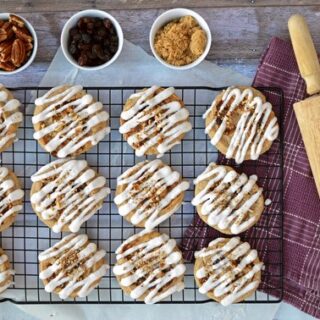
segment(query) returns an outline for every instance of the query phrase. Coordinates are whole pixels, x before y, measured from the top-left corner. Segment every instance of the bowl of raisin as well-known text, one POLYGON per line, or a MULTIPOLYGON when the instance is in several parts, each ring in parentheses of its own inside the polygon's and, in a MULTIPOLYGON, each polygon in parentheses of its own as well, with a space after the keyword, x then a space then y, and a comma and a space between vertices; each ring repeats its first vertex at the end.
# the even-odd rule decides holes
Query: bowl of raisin
POLYGON ((70 63, 78 68, 86 70, 96 70, 104 68, 112 64, 117 59, 121 52, 123 45, 123 33, 120 25, 116 19, 106 12, 99 10, 92 9, 78 12, 67 21, 61 33, 61 44, 62 50, 66 58, 70 63))

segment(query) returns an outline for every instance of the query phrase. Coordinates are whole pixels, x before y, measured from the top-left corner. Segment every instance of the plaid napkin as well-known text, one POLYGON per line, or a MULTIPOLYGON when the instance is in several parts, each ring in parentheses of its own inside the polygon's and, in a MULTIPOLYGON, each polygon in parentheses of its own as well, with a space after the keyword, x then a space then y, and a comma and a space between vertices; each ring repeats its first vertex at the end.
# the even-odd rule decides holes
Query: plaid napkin
MULTIPOLYGON (((303 99, 306 95, 304 81, 300 76, 292 48, 290 43, 277 38, 273 38, 263 56, 253 83, 254 86, 262 86, 281 87, 284 93, 284 111, 283 115, 284 143, 284 228, 283 232, 284 242, 284 300, 294 305, 303 311, 320 318, 320 202, 299 129, 292 106, 295 102, 303 99)), ((279 262, 279 241, 275 241, 274 246, 264 240, 266 233, 279 237, 281 230, 277 229, 271 220, 271 228, 263 229, 252 228, 242 235, 244 239, 257 239, 251 243, 253 247, 257 248, 262 260, 269 259, 270 274, 276 273, 276 267, 279 262), (257 237, 252 237, 253 233, 257 237)), ((208 226, 196 215, 193 222, 186 231, 181 246, 186 260, 192 260, 194 252, 207 245, 209 241, 220 234, 208 226)), ((270 178, 279 176, 278 167, 268 166, 278 161, 272 154, 272 148, 266 154, 261 156, 257 161, 265 166, 258 166, 255 173, 259 176, 259 182, 266 177, 270 178)), ((280 297, 280 291, 270 291, 270 286, 276 286, 276 281, 271 277, 262 281, 259 289, 280 297)), ((250 174, 252 169, 249 160, 242 165, 240 170, 250 174)), ((280 200, 280 193, 276 191, 268 196, 275 202, 280 200)), ((219 156, 219 163, 232 165, 232 161, 226 160, 223 156, 219 156)), ((271 204, 267 211, 277 215, 279 209, 273 208, 271 204)), ((267 97, 271 104, 276 97, 271 95, 267 97)), ((273 189, 277 189, 276 184, 273 189)))

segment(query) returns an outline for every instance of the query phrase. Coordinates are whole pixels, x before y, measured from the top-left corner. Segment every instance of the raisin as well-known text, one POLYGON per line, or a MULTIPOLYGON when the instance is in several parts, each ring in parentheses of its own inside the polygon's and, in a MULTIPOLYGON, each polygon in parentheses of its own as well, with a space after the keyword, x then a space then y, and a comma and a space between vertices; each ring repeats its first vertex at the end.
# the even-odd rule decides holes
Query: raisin
POLYGON ((77 34, 79 34, 77 27, 74 27, 70 29, 70 36, 73 37, 77 34))
POLYGON ((77 42, 81 40, 81 38, 82 38, 80 33, 79 32, 73 36, 73 40, 77 42))
POLYGON ((93 30, 95 25, 93 21, 91 21, 87 23, 87 29, 89 30, 93 30))
POLYGON ((112 22, 111 23, 110 19, 106 18, 103 20, 103 24, 106 29, 109 29, 113 27, 112 22))
POLYGON ((103 24, 101 20, 95 20, 94 25, 95 28, 98 28, 102 26, 103 24))
POLYGON ((101 59, 102 59, 102 58, 104 55, 101 45, 97 44, 95 44, 92 49, 93 53, 95 53, 98 58, 101 59))
POLYGON ((104 37, 107 35, 107 30, 105 28, 101 27, 99 29, 98 27, 97 33, 99 36, 104 37))
POLYGON ((97 34, 95 33, 93 33, 93 41, 95 42, 99 42, 99 44, 102 40, 103 42, 103 38, 97 34))
POLYGON ((76 43, 71 43, 69 47, 69 51, 71 55, 73 55, 77 52, 77 48, 75 44, 76 43))
POLYGON ((78 62, 80 66, 85 66, 87 64, 88 58, 87 56, 83 51, 78 59, 78 62))
POLYGON ((83 33, 82 35, 82 39, 83 43, 87 44, 91 43, 92 38, 91 37, 88 33, 83 33))

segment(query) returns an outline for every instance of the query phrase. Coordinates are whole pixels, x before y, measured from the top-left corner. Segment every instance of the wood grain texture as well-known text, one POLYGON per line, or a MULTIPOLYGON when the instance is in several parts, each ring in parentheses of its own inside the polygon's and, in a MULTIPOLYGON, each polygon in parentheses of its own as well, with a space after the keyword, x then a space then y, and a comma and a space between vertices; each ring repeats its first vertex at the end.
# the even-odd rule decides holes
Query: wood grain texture
POLYGON ((312 97, 294 104, 294 109, 298 122, 311 167, 313 175, 317 188, 319 196, 320 196, 320 134, 320 96, 314 96, 312 97))
POLYGON ((178 7, 201 8, 215 8, 238 7, 266 7, 281 6, 285 7, 292 6, 311 6, 319 4, 319 0, 195 0, 187 0, 183 1, 171 0, 108 0, 93 0, 89 1, 83 0, 76 1, 72 0, 64 0, 62 3, 61 0, 38 0, 34 1, 6 0, 2 0, 2 5, 6 8, 8 12, 53 12, 64 11, 81 10, 90 8, 109 9, 123 9, 127 10, 132 9, 157 9, 161 8, 165 9, 178 7))
MULTIPOLYGON (((103 1, 64 0, 63 2, 54 0, 48 1, 1 1, 1 10, 19 12, 32 23, 36 30, 39 41, 39 48, 35 62, 30 68, 14 77, 18 86, 23 84, 22 79, 26 76, 30 77, 28 83, 37 84, 45 67, 52 59, 60 43, 60 33, 64 24, 70 16, 79 10, 91 7, 101 8, 111 13, 120 23, 123 29, 125 38, 150 53, 148 37, 151 26, 156 17, 169 7, 190 6, 196 6, 194 10, 200 13, 208 23, 212 33, 213 42, 207 59, 221 64, 225 63, 246 73, 245 65, 249 67, 251 73, 273 35, 286 39, 290 39, 287 28, 287 21, 293 13, 302 13, 306 17, 314 37, 316 48, 320 51, 320 3, 316 1, 299 1, 295 0, 281 1, 250 1, 220 0, 176 1, 172 0, 158 1, 153 0, 103 1), (139 7, 148 9, 134 10, 139 7)), ((15 80, 10 77, 0 77, 0 82, 13 84, 15 80)))
POLYGON ((319 61, 307 23, 303 16, 297 14, 290 17, 288 25, 290 36, 300 72, 302 77, 306 81, 307 93, 310 95, 320 92, 320 66, 319 61))

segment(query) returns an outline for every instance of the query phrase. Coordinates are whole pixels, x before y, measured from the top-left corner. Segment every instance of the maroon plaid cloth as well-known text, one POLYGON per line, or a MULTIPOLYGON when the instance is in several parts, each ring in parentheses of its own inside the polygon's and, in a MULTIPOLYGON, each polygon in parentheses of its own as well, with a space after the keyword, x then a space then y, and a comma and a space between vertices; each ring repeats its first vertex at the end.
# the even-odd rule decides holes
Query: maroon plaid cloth
MULTIPOLYGON (((277 38, 273 38, 261 60, 253 85, 262 86, 281 87, 284 93, 284 112, 283 116, 284 152, 284 234, 284 300, 294 305, 303 311, 320 318, 320 201, 317 192, 292 105, 305 97, 305 84, 299 74, 291 44, 277 38)), ((276 218, 280 208, 272 204, 268 208, 268 212, 274 213, 275 219, 271 215, 267 219, 262 216, 260 224, 268 223, 268 228, 252 228, 241 236, 250 239, 254 233, 257 239, 250 244, 258 249, 261 259, 268 262, 270 275, 278 272, 276 267, 279 260, 279 241, 272 243, 264 239, 267 233, 271 240, 270 234, 276 238, 281 236, 280 231, 276 226, 276 218)), ((194 252, 207 245, 209 241, 220 234, 203 223, 197 214, 192 224, 186 231, 181 245, 186 260, 192 260, 194 252)), ((269 153, 261 156, 257 162, 265 165, 254 169, 259 178, 259 183, 263 188, 264 179, 279 176, 279 168, 271 165, 279 161, 272 154, 272 147, 269 153)), ((260 289, 273 295, 280 296, 279 290, 270 291, 269 289, 278 285, 272 276, 262 281, 260 289)), ((250 174, 252 170, 252 166, 248 160, 242 166, 240 170, 250 174)), ((268 194, 274 203, 280 200, 280 192, 275 191, 268 194)), ((219 162, 225 164, 233 164, 221 156, 219 162)), ((279 181, 275 180, 272 190, 277 190, 279 181)), ((267 98, 272 103, 275 98, 271 95, 267 98)))

